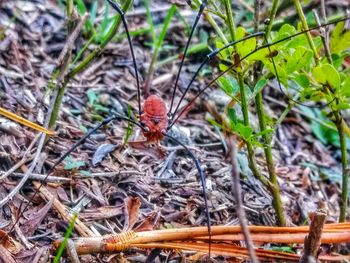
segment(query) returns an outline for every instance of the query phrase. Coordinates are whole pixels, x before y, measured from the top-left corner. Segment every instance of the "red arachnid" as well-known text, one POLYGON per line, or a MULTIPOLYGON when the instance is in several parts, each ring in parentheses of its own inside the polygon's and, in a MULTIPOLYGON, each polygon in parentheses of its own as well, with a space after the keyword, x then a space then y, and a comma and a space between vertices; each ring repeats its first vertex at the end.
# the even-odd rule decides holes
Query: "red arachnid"
POLYGON ((140 121, 143 128, 143 134, 146 138, 148 142, 158 142, 162 140, 166 131, 168 124, 167 113, 167 109, 163 99, 156 95, 150 95, 145 101, 143 107, 143 111, 140 117, 140 121))

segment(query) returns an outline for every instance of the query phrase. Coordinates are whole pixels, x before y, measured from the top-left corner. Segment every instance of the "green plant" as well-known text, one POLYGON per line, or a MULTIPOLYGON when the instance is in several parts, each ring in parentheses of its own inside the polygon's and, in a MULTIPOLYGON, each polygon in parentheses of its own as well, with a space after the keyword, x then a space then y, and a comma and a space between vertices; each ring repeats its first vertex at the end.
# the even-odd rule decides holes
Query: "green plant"
MULTIPOLYGON (((231 103, 226 110, 228 116, 231 132, 235 133, 243 139, 247 148, 249 165, 255 177, 259 179, 270 191, 273 198, 273 203, 276 213, 276 220, 279 226, 285 226, 286 222, 279 192, 279 187, 272 158, 271 141, 271 135, 273 130, 267 124, 262 102, 261 91, 267 82, 266 78, 260 76, 255 79, 254 83, 251 82, 247 84, 246 78, 248 71, 257 60, 248 60, 238 63, 228 75, 224 76, 219 79, 219 84, 229 96, 239 103, 241 107, 243 116, 239 119, 231 103), (270 176, 268 180, 262 176, 261 172, 256 163, 255 156, 255 147, 260 146, 264 148, 267 165, 270 176), (256 98, 257 109, 260 127, 260 132, 254 132, 254 128, 250 125, 249 108, 249 98, 256 98), (233 76, 238 81, 232 81, 233 76), (258 142, 262 136, 262 143, 258 142), (231 83, 234 83, 233 89, 231 83)), ((224 71, 228 69, 228 64, 232 65, 232 60, 246 57, 257 48, 257 39, 251 38, 225 50, 219 54, 220 59, 225 63, 219 65, 220 70, 224 71)), ((226 24, 228 33, 231 41, 242 39, 246 34, 245 28, 240 27, 236 28, 234 24, 230 1, 225 0, 223 7, 226 11, 226 18, 223 19, 226 24)), ((216 48, 221 48, 229 43, 224 33, 207 12, 206 17, 209 22, 217 32, 219 36, 215 41, 216 48)))
POLYGON ((75 222, 78 217, 78 213, 76 212, 74 212, 71 222, 70 222, 67 230, 64 237, 63 241, 61 242, 57 252, 53 261, 53 263, 59 263, 62 256, 65 248, 66 248, 68 241, 73 231, 75 222))
MULTIPOLYGON (((349 108, 350 82, 349 72, 342 66, 343 59, 349 55, 350 37, 350 32, 344 31, 344 23, 338 23, 332 34, 330 44, 331 55, 322 52, 325 48, 320 37, 313 37, 309 34, 302 34, 294 36, 297 32, 308 29, 299 1, 293 1, 302 23, 298 31, 291 24, 285 24, 276 31, 271 31, 274 14, 278 6, 278 1, 274 1, 270 19, 270 26, 266 28, 263 44, 267 44, 267 37, 271 37, 270 43, 277 43, 267 48, 259 48, 257 40, 252 38, 220 52, 219 57, 221 61, 218 68, 223 72, 232 67, 229 73, 218 79, 218 84, 232 100, 226 109, 229 130, 241 137, 247 146, 249 164, 253 173, 270 191, 273 197, 278 225, 285 225, 282 205, 280 200, 276 174, 272 157, 271 140, 277 123, 268 117, 263 108, 263 98, 261 92, 270 78, 277 77, 281 92, 289 98, 291 102, 284 115, 297 103, 312 103, 327 105, 326 115, 338 132, 339 144, 341 150, 343 175, 341 208, 340 221, 344 221, 348 194, 347 156, 345 135, 349 133, 349 129, 341 115, 341 111, 349 108), (263 147, 270 177, 268 182, 262 177, 254 157, 254 151, 255 147, 263 147), (249 110, 249 103, 254 100, 259 122, 260 131, 256 131, 250 123, 249 110), (232 105, 239 102, 242 110, 243 116, 239 119, 232 105), (252 67, 254 72, 253 76, 250 74, 252 67), (279 41, 287 38, 287 41, 279 41), (245 59, 237 63, 241 58, 245 59)), ((225 27, 219 27, 209 13, 205 14, 207 19, 219 36, 213 42, 216 49, 221 48, 233 40, 237 40, 247 35, 247 30, 241 27, 236 28, 233 22, 230 1, 222 1, 222 6, 216 2, 215 8, 221 8, 226 11, 226 17, 218 16, 225 23, 225 27)), ((221 128, 227 128, 222 124, 210 121, 221 128)))
MULTIPOLYGON (((105 34, 101 37, 101 41, 100 45, 96 48, 89 54, 76 66, 66 74, 62 73, 64 76, 61 82, 57 83, 56 87, 58 90, 57 96, 55 98, 53 104, 53 109, 51 115, 50 114, 49 128, 52 129, 55 127, 56 123, 60 110, 62 102, 63 97, 65 93, 66 86, 74 76, 86 69, 94 59, 98 57, 103 51, 105 47, 113 38, 117 31, 122 20, 119 15, 115 15, 112 24, 105 34)), ((127 0, 122 7, 122 10, 125 12, 131 6, 132 0, 127 0)), ((73 8, 72 4, 67 5, 67 15, 73 8)), ((56 72, 53 74, 57 74, 56 72)))

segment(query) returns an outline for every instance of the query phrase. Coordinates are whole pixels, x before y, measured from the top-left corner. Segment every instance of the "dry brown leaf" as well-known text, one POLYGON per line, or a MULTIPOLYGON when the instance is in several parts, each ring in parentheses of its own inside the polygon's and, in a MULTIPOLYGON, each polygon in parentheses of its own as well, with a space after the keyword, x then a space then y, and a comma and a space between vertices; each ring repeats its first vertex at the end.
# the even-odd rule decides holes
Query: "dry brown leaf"
POLYGON ((139 211, 141 204, 141 202, 139 198, 137 197, 128 197, 127 199, 126 197, 125 203, 126 207, 125 222, 124 230, 127 231, 127 230, 131 230, 137 221, 139 217, 139 211))

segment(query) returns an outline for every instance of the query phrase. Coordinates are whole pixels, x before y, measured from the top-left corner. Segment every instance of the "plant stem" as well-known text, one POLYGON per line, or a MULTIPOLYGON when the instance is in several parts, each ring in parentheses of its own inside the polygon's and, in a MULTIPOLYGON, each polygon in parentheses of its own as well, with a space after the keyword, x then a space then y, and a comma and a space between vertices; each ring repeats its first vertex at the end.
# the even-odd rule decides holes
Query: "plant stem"
POLYGON ((300 96, 301 95, 297 94, 293 97, 293 101, 291 100, 288 101, 288 105, 287 106, 282 113, 281 113, 274 126, 276 127, 281 124, 292 109, 295 105, 295 100, 296 102, 299 98, 300 96))
POLYGON ((272 4, 272 6, 271 8, 269 20, 270 20, 265 30, 266 38, 268 38, 268 36, 269 36, 272 29, 273 24, 277 11, 279 4, 280 1, 278 0, 274 0, 272 4))
MULTIPOLYGON (((77 74, 81 72, 96 58, 102 53, 106 45, 110 42, 117 32, 118 29, 121 22, 121 19, 119 15, 114 16, 114 21, 112 26, 103 39, 99 47, 98 47, 91 53, 78 65, 71 71, 68 74, 66 78, 70 79, 74 77, 77 74)), ((132 0, 126 0, 122 8, 123 12, 125 12, 130 8, 132 1, 132 0)))
MULTIPOLYGON (((248 158, 249 166, 253 174, 265 187, 269 188, 272 186, 269 182, 265 177, 261 175, 260 171, 256 163, 254 148, 250 141, 246 141, 247 148, 248 154, 248 158)), ((243 114, 243 121, 245 126, 250 126, 248 105, 246 95, 244 81, 244 77, 240 72, 237 76, 240 88, 241 102, 241 106, 243 114)), ((233 41, 235 36, 235 29, 233 21, 232 12, 230 2, 231 1, 225 0, 225 4, 227 17, 226 21, 229 28, 230 33, 231 41, 233 41)), ((214 28, 222 39, 225 44, 229 43, 226 38, 223 34, 224 33, 220 34, 221 30, 217 25, 215 21, 208 20, 209 22, 214 28)))
MULTIPOLYGON (((333 122, 337 128, 340 144, 341 155, 342 171, 342 198, 340 204, 340 209, 339 222, 344 222, 346 218, 347 213, 348 197, 348 161, 345 134, 348 130, 348 127, 341 114, 341 112, 336 106, 340 103, 337 97, 332 89, 326 87, 326 92, 332 99, 329 107, 334 117, 333 122)), ((331 56, 330 51, 326 38, 326 33, 324 29, 321 36, 327 59, 329 64, 333 64, 331 56)), ((319 26, 320 22, 316 11, 314 11, 315 20, 319 26)), ((308 34, 308 40, 313 44, 310 34, 308 34)), ((316 64, 320 61, 316 59, 319 55, 316 53, 315 57, 316 64)), ((300 17, 304 17, 303 13, 298 12, 300 17)), ((304 18, 305 22, 307 20, 304 18)))
MULTIPOLYGON (((276 215, 276 221, 279 226, 286 226, 286 222, 281 199, 279 191, 279 187, 275 170, 275 167, 273 159, 271 143, 272 139, 272 134, 263 133, 262 138, 263 136, 263 141, 265 157, 269 174, 269 180, 274 187, 269 189, 273 197, 273 205, 275 209, 276 215)), ((262 93, 260 92, 256 95, 255 99, 257 114, 258 115, 260 131, 262 132, 266 130, 267 126, 265 120, 265 116, 263 108, 263 100, 262 93)))
MULTIPOLYGON (((257 179, 263 183, 263 185, 269 189, 271 189, 272 185, 271 184, 265 177, 261 175, 260 171, 256 163, 254 148, 251 142, 249 141, 245 141, 245 142, 247 146, 248 156, 249 166, 253 174, 257 179)), ((243 122, 245 126, 250 126, 249 118, 249 114, 247 101, 243 76, 241 74, 238 76, 238 80, 240 89, 241 103, 241 107, 243 115, 243 122)))
MULTIPOLYGON (((309 29, 306 18, 305 16, 299 0, 293 0, 295 8, 296 8, 297 12, 302 24, 303 28, 303 30, 307 30, 309 29)), ((311 34, 310 32, 306 32, 306 36, 309 43, 310 47, 313 51, 315 62, 317 66, 319 63, 320 58, 315 46, 312 39, 311 34)))
POLYGON ((74 9, 73 0, 67 0, 66 9, 66 14, 68 19, 72 16, 73 10, 74 9))
MULTIPOLYGON (((263 133, 262 135, 264 152, 269 175, 269 180, 273 187, 269 188, 271 194, 273 198, 273 206, 275 210, 276 214, 276 221, 279 226, 286 226, 286 221, 283 209, 283 205, 281 199, 279 191, 279 187, 273 159, 271 143, 272 139, 272 134, 263 133)), ((266 131, 267 127, 265 116, 263 101, 262 91, 257 93, 255 99, 256 109, 259 121, 259 127, 261 132, 266 131)), ((279 0, 274 0, 272 6, 270 17, 270 22, 268 26, 265 31, 266 36, 265 41, 266 42, 271 30, 272 25, 278 8, 279 0)), ((262 68, 262 64, 260 63, 255 65, 256 70, 254 75, 255 83, 258 81, 259 75, 259 71, 261 74, 262 68)))
MULTIPOLYGON (((64 56, 62 60, 59 65, 53 73, 51 79, 56 79, 58 84, 56 86, 56 90, 54 94, 55 94, 53 99, 54 101, 54 106, 49 114, 49 120, 48 125, 49 129, 55 129, 55 124, 59 113, 60 107, 58 108, 56 104, 56 103, 59 98, 62 102, 62 98, 65 91, 65 89, 60 86, 60 84, 64 78, 64 75, 68 69, 71 58, 72 53, 70 49, 64 56), (52 123, 53 117, 55 117, 55 121, 53 122, 52 123)), ((66 5, 67 27, 67 41, 75 25, 74 20, 74 4, 73 0, 68 0, 66 5)))
POLYGON ((231 6, 231 2, 230 0, 226 0, 224 1, 226 12, 227 20, 226 22, 229 28, 230 35, 231 39, 231 41, 235 41, 235 28, 233 18, 232 10, 231 6))
POLYGON ((229 43, 227 39, 222 31, 219 26, 208 12, 204 11, 203 14, 205 18, 214 29, 217 33, 224 43, 226 46, 229 43))
MULTIPOLYGON (((244 210, 242 208, 243 203, 241 199, 241 187, 239 181, 239 175, 236 152, 235 141, 233 141, 231 147, 232 176, 233 184, 232 190, 236 201, 236 206, 237 215, 239 219, 242 229, 244 237, 248 247, 249 255, 251 262, 255 263, 259 262, 254 249, 253 248, 253 242, 251 238, 250 233, 247 226, 247 221, 244 210)), ((244 77, 240 72, 238 75, 239 84, 241 91, 242 109, 244 116, 244 122, 247 122, 249 127, 249 118, 247 101, 245 92, 244 81, 244 77), (243 112, 243 107, 246 109, 243 112)), ((225 0, 224 3, 225 3, 226 15, 227 16, 226 23, 229 29, 231 38, 230 41, 235 41, 235 26, 233 20, 231 5, 231 0, 225 0)), ((252 153, 252 155, 248 154, 252 157, 252 161, 255 165, 254 151, 250 144, 250 150, 252 153)), ((248 142, 247 141, 247 145, 252 143, 248 142)), ((252 170, 257 168, 256 165, 252 170)))
POLYGON ((345 136, 344 131, 343 119, 341 117, 340 114, 338 114, 340 118, 340 122, 337 121, 337 126, 340 143, 341 154, 342 170, 342 201, 340 205, 340 211, 339 222, 345 222, 347 212, 348 194, 348 163, 347 152, 345 136))
MULTIPOLYGON (((62 83, 58 83, 58 93, 56 98, 54 102, 53 110, 50 117, 49 125, 49 129, 54 129, 56 122, 58 118, 62 102, 66 87, 70 80, 77 74, 81 72, 96 58, 101 54, 104 48, 112 39, 117 32, 119 26, 121 22, 121 19, 119 15, 116 15, 114 19, 114 23, 103 39, 101 44, 80 63, 71 71, 66 75, 62 83)), ((129 8, 131 6, 132 0, 126 0, 122 8, 125 13, 129 8)), ((74 0, 69 0, 72 1, 74 0)))

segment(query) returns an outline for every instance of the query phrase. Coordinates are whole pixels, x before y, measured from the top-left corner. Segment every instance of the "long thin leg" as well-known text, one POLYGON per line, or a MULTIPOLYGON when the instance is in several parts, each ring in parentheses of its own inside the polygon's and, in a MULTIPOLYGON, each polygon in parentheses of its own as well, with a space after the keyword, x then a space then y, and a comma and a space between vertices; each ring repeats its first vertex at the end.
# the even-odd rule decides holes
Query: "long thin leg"
POLYGON ((186 57, 189 45, 196 27, 203 12, 207 4, 207 0, 204 0, 201 5, 198 12, 195 20, 192 26, 189 38, 188 39, 185 48, 183 56, 182 56, 175 82, 174 86, 173 91, 171 102, 169 110, 168 115, 170 118, 172 115, 172 111, 174 100, 175 95, 179 78, 184 61, 185 57, 186 57))
POLYGON ((57 160, 49 170, 47 174, 34 194, 29 201, 24 207, 25 208, 21 209, 22 202, 19 209, 19 211, 20 211, 16 221, 12 227, 9 232, 13 232, 12 231, 18 222, 24 212, 32 202, 36 196, 40 189, 46 181, 47 179, 57 166, 80 145, 88 138, 99 129, 103 126, 107 125, 107 124, 116 119, 119 119, 126 120, 138 126, 142 129, 144 128, 138 123, 126 117, 119 115, 114 115, 112 116, 107 118, 97 125, 87 133, 81 138, 66 152, 57 160))
POLYGON ((204 174, 202 169, 201 169, 199 161, 192 152, 191 152, 187 146, 186 146, 181 142, 175 138, 164 132, 163 131, 163 135, 176 143, 184 148, 185 150, 189 155, 195 164, 196 167, 199 174, 200 182, 201 180, 203 194, 206 212, 207 225, 209 238, 209 256, 210 258, 211 246, 211 223, 209 210, 208 205, 208 199, 206 191, 206 182, 204 174))
POLYGON ((112 0, 107 0, 112 7, 116 10, 121 17, 122 22, 126 33, 130 49, 132 57, 136 80, 137 85, 138 103, 138 112, 140 117, 142 112, 141 107, 141 93, 139 81, 137 65, 135 57, 133 45, 131 39, 128 28, 124 13, 118 5, 117 3, 112 2, 112 0))
MULTIPOLYGON (((206 90, 212 85, 222 76, 235 67, 240 63, 253 54, 261 49, 268 48, 270 53, 271 54, 270 47, 276 44, 286 41, 303 34, 310 31, 318 29, 325 26, 332 25, 332 24, 348 20, 350 19, 350 17, 346 17, 334 22, 330 22, 319 26, 316 26, 307 30, 297 33, 291 36, 286 37, 274 42, 265 44, 258 47, 254 50, 242 58, 222 72, 216 77, 207 85, 199 91, 196 95, 183 109, 176 117, 174 115, 174 120, 169 124, 170 129, 177 121, 188 109, 197 98, 206 90)), ((291 101, 304 106, 311 107, 308 105, 306 105, 294 100, 294 99, 289 97, 283 90, 281 85, 280 80, 274 60, 272 54, 271 59, 273 66, 275 75, 278 81, 279 88, 284 95, 291 101)), ((314 107, 324 107, 328 105, 318 106, 311 106, 314 107)))
MULTIPOLYGON (((256 37, 263 35, 264 35, 264 32, 258 32, 238 40, 230 43, 219 49, 217 49, 213 51, 206 55, 205 59, 202 62, 193 76, 190 81, 182 95, 172 115, 174 117, 176 114, 180 105, 190 88, 192 84, 205 64, 219 53, 224 50, 236 44, 251 38, 256 37)), ((167 128, 170 129, 172 125, 167 128)))

